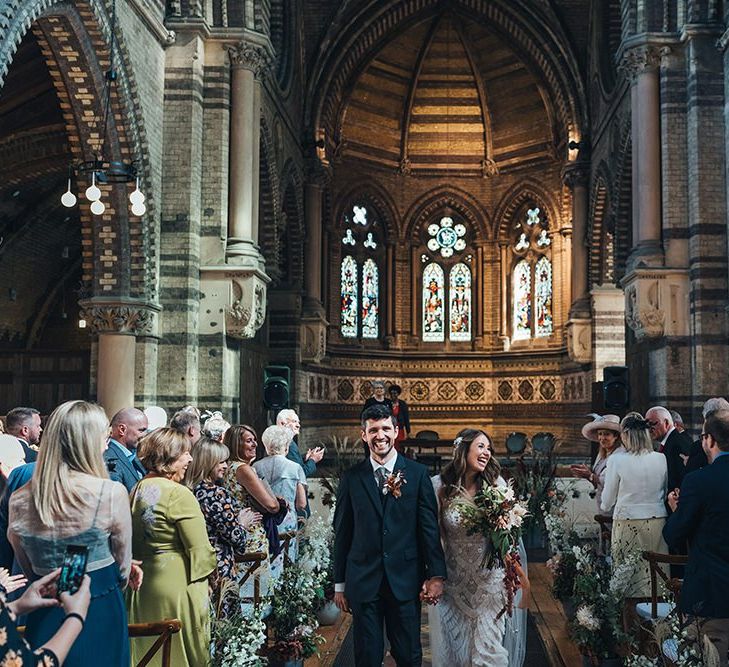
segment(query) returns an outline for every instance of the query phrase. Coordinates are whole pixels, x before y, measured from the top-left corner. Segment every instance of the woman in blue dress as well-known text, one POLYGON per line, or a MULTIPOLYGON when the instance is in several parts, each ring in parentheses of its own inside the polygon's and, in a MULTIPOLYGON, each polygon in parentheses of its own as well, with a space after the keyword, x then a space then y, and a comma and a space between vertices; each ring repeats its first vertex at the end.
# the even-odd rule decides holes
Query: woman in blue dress
MULTIPOLYGON (((122 592, 131 571, 131 517, 128 494, 122 484, 109 480, 103 458, 109 422, 101 407, 84 401, 70 401, 59 406, 51 415, 46 427, 36 467, 31 481, 13 494, 10 500, 8 535, 18 560, 29 579, 41 578, 62 566, 67 547, 71 545, 88 547, 87 573, 91 581, 91 601, 86 622, 65 663, 69 667, 128 667, 130 661, 126 609, 122 592)), ((64 611, 58 607, 37 609, 27 617, 26 638, 32 646, 41 646, 52 637, 63 623, 64 611)))

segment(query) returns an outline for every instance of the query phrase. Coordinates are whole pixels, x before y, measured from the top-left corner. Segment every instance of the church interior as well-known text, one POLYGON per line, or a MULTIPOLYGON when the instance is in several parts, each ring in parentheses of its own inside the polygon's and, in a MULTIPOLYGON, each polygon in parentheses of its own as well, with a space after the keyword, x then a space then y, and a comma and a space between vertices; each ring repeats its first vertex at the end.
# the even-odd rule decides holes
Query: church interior
POLYGON ((263 387, 267 367, 284 367, 307 444, 335 435, 357 437, 359 412, 376 379, 401 385, 415 431, 431 430, 448 439, 465 426, 485 427, 501 452, 508 432, 553 432, 568 453, 584 451, 579 429, 595 403, 605 367, 628 366, 632 409, 668 404, 695 428, 707 397, 728 395, 727 134, 726 80, 729 75, 729 4, 706 0, 4 0, 0 13, 0 405, 35 405, 44 415, 66 398, 91 397, 112 413, 123 406, 160 406, 171 412, 187 404, 223 411, 230 421, 266 427, 263 387))

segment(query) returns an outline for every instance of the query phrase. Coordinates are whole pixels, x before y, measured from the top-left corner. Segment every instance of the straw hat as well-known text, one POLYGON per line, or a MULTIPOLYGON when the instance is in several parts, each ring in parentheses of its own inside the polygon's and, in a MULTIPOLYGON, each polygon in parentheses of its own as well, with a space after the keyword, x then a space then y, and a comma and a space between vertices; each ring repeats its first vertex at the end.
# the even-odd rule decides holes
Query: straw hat
POLYGON ((609 430, 619 434, 621 430, 619 416, 613 414, 602 415, 594 415, 594 420, 582 427, 582 435, 587 439, 591 441, 597 441, 597 436, 596 434, 598 430, 609 430))

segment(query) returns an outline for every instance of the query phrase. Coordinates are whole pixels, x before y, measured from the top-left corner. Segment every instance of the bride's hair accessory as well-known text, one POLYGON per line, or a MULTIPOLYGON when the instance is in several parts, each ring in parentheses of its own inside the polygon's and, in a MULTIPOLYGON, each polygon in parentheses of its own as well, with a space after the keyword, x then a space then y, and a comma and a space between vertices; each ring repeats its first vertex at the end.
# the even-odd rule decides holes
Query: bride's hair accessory
POLYGON ((626 430, 645 430, 649 429, 651 425, 650 422, 638 416, 627 416, 623 421, 623 428, 626 430))
POLYGON ((459 437, 456 437, 453 443, 453 447, 456 448, 460 446, 463 441, 463 437, 461 436, 457 436, 459 437))

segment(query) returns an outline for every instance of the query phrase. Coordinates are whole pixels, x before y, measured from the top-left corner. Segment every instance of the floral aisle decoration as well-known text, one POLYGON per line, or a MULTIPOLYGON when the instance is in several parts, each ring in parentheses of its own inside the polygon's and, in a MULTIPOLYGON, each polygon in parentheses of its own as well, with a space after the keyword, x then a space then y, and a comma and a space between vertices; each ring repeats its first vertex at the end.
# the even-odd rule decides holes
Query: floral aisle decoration
POLYGON ((266 641, 266 628, 259 609, 254 609, 252 613, 243 614, 239 605, 236 612, 224 617, 222 613, 222 606, 220 602, 226 595, 238 595, 238 583, 226 580, 222 585, 217 609, 212 618, 212 663, 214 667, 263 667, 266 663, 261 655, 266 641))
POLYGON ((301 548, 298 562, 303 569, 311 573, 315 581, 317 589, 317 597, 314 603, 314 609, 318 610, 329 600, 333 600, 334 594, 333 552, 334 534, 332 523, 334 509, 333 505, 324 517, 314 514, 308 521, 301 543, 301 548))
POLYGON ((551 555, 545 564, 553 576, 552 593, 555 598, 565 603, 573 598, 575 578, 577 573, 577 559, 574 548, 580 546, 580 540, 571 523, 567 521, 564 505, 564 499, 552 504, 551 511, 544 514, 544 520, 548 545, 551 555))
POLYGON ((472 498, 463 493, 457 497, 454 506, 469 535, 482 534, 486 540, 487 547, 481 566, 489 568, 502 567, 505 571, 506 604, 497 617, 498 618, 504 613, 512 614, 514 597, 521 583, 515 567, 520 562, 518 546, 527 509, 526 503, 518 500, 511 482, 506 486, 486 486, 472 498))

